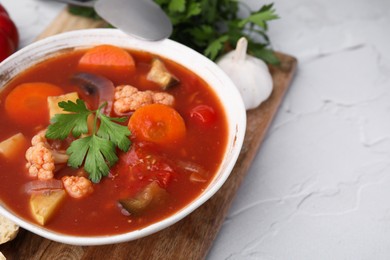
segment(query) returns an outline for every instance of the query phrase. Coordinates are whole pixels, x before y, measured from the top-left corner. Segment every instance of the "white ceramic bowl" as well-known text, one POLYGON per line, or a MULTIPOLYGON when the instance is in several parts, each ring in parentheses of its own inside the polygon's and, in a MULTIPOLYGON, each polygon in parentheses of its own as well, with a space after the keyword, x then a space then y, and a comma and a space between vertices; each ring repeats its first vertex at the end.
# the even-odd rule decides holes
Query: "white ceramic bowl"
POLYGON ((129 36, 116 29, 91 29, 70 32, 50 37, 25 47, 5 60, 0 65, 0 91, 6 83, 16 75, 27 68, 41 61, 62 51, 66 51, 75 47, 89 47, 101 44, 110 44, 125 48, 150 52, 172 60, 188 68, 205 80, 218 95, 225 110, 228 122, 228 142, 222 163, 215 177, 207 188, 193 201, 173 215, 139 230, 117 235, 104 236, 82 237, 67 235, 55 232, 25 220, 11 211, 0 200, 0 213, 22 227, 41 236, 59 242, 77 245, 95 245, 110 244, 133 240, 152 234, 175 223, 183 218, 200 206, 219 190, 230 174, 234 166, 240 152, 244 138, 246 126, 246 112, 240 95, 235 86, 224 72, 213 62, 189 48, 171 40, 165 40, 158 42, 147 42, 129 36))

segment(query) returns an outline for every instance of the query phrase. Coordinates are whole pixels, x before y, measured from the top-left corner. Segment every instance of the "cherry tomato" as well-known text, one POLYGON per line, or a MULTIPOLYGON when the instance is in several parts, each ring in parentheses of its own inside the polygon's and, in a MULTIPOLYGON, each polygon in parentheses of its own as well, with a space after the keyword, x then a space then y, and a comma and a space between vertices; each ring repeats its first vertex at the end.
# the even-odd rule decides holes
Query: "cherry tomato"
POLYGON ((204 104, 196 106, 190 110, 190 117, 198 124, 206 126, 208 126, 212 125, 215 121, 217 117, 216 118, 216 114, 213 108, 207 105, 202 105, 204 104))

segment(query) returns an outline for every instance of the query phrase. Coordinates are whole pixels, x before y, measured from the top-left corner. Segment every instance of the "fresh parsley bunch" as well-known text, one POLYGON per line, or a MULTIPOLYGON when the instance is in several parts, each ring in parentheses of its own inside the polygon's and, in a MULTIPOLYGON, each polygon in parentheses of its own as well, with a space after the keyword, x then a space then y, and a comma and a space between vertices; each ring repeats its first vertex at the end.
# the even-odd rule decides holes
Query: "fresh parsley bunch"
POLYGON ((174 29, 171 38, 200 52, 212 60, 216 60, 220 56, 231 49, 235 48, 237 41, 242 37, 246 37, 248 41, 248 52, 270 64, 276 64, 278 60, 271 49, 269 49, 270 41, 266 33, 268 27, 267 22, 278 18, 272 4, 262 6, 258 11, 250 12, 249 16, 244 18, 239 18, 238 13, 240 5, 245 7, 245 4, 232 0, 155 0, 169 16, 173 24, 174 29))
POLYGON ((64 111, 71 112, 68 114, 57 114, 53 117, 46 133, 47 139, 58 139, 62 140, 66 138, 71 134, 77 139, 73 141, 67 150, 67 154, 69 154, 68 165, 75 168, 79 168, 84 162, 84 167, 90 178, 93 182, 98 183, 103 176, 107 176, 110 168, 117 162, 118 158, 116 154, 116 147, 125 152, 129 149, 131 142, 129 138, 130 130, 125 126, 117 123, 125 122, 126 118, 113 118, 105 115, 101 112, 103 107, 107 105, 106 103, 102 104, 97 110, 93 111, 87 109, 84 101, 79 99, 75 102, 69 101, 67 102, 63 101, 58 104, 64 111), (88 134, 88 117, 93 114, 94 116, 93 132, 89 135, 79 138, 83 134, 88 134), (101 121, 98 128, 98 118, 101 121))
MULTIPOLYGON (((241 19, 238 15, 240 7, 246 7, 245 4, 236 0, 154 0, 167 14, 173 24, 173 33, 170 38, 183 44, 203 54, 212 60, 216 60, 222 55, 235 47, 238 40, 242 37, 246 37, 248 41, 248 52, 270 64, 278 64, 278 59, 274 54, 270 47, 270 40, 266 33, 268 29, 268 22, 279 18, 275 11, 273 4, 263 5, 258 11, 251 11, 247 8, 249 15, 241 19)), ((92 10, 87 8, 71 6, 69 10, 74 14, 96 18, 96 13, 92 10)))

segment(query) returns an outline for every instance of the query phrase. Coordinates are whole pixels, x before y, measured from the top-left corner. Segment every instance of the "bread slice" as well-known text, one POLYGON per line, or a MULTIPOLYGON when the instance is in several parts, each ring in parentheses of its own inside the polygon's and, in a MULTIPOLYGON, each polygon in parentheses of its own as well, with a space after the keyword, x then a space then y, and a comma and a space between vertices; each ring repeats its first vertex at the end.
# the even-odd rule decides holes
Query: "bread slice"
POLYGON ((0 216, 0 244, 2 244, 15 238, 19 230, 19 226, 18 226, 14 223, 1 215, 0 216))

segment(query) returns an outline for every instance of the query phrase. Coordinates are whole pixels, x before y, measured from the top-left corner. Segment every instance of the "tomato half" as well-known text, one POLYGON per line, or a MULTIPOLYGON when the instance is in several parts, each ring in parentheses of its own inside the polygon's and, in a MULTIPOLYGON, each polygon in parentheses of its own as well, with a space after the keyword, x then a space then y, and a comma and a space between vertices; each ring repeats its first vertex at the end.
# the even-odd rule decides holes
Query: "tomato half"
POLYGON ((190 113, 190 117, 199 125, 207 126, 211 126, 216 120, 217 119, 216 114, 213 108, 207 105, 202 104, 202 105, 195 106, 195 107, 191 109, 190 113))

